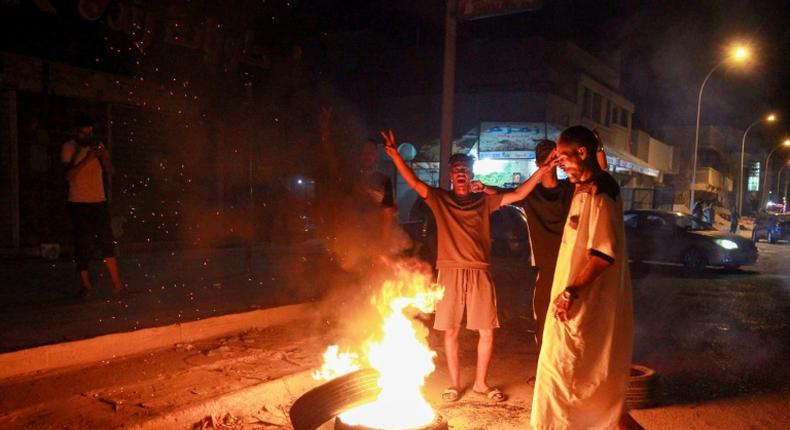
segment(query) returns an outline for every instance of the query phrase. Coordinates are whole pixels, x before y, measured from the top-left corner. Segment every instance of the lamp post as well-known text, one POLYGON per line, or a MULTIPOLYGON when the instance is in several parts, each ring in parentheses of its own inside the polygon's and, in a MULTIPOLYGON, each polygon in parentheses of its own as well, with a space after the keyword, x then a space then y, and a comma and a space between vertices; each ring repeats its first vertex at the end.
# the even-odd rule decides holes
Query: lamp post
POLYGON ((770 158, 776 150, 785 147, 790 147, 790 139, 785 139, 783 143, 777 146, 769 152, 764 165, 764 171, 765 169, 762 191, 762 197, 760 207, 764 206, 767 200, 768 194, 767 185, 769 162, 770 158))
POLYGON ((747 60, 750 54, 748 49, 744 47, 735 47, 729 56, 714 66, 709 72, 703 81, 700 87, 698 98, 696 117, 695 134, 694 146, 692 160, 692 166, 690 186, 690 195, 689 208, 692 208, 694 203, 696 179, 697 159, 699 136, 701 105, 702 97, 704 88, 708 80, 715 71, 725 64, 729 60, 733 60, 737 62, 743 62, 747 60))
POLYGON ((785 187, 783 197, 783 202, 782 200, 783 206, 783 213, 786 213, 787 211, 787 202, 788 186, 788 182, 786 179, 785 183, 785 187))
POLYGON ((748 126, 743 135, 742 140, 741 150, 740 157, 740 166, 738 190, 738 202, 737 207, 738 213, 742 213, 743 189, 743 173, 744 167, 745 145, 747 136, 751 128, 764 121, 769 122, 773 122, 777 119, 775 115, 771 114, 764 118, 758 119, 748 126))
POLYGON ((777 183, 776 190, 777 188, 777 193, 778 195, 778 191, 781 184, 781 174, 785 167, 788 167, 786 166, 790 165, 790 161, 787 162, 787 163, 780 168, 777 174, 777 183))

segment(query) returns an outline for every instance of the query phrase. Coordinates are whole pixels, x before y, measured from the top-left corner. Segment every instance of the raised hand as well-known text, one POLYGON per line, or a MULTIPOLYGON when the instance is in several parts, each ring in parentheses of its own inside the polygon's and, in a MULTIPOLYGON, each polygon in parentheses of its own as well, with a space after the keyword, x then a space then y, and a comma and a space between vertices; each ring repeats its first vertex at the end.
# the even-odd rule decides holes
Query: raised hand
POLYGON ((384 147, 385 151, 389 157, 393 158, 400 155, 397 151, 396 138, 395 140, 394 134, 392 130, 388 130, 386 131, 381 131, 380 133, 383 138, 384 142, 384 147))
POLYGON ((550 153, 544 162, 544 165, 540 167, 544 167, 552 168, 557 167, 559 164, 559 155, 556 149, 555 147, 550 153))
POLYGON ((477 180, 473 180, 470 184, 470 191, 474 193, 477 193, 484 192, 486 187, 481 181, 477 180))

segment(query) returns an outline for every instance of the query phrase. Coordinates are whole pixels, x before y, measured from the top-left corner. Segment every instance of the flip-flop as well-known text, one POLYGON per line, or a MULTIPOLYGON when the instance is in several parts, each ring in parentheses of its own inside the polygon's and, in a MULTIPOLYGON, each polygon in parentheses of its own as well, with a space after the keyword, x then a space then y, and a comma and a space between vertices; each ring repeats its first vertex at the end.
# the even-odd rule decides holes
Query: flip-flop
POLYGON ((441 395, 443 400, 446 402, 453 402, 457 401, 460 397, 460 392, 457 388, 449 387, 443 391, 441 395))
POLYGON ((490 387, 487 391, 483 392, 472 390, 477 394, 486 397, 489 401, 494 402, 502 402, 506 400, 506 396, 502 391, 495 387, 490 387))

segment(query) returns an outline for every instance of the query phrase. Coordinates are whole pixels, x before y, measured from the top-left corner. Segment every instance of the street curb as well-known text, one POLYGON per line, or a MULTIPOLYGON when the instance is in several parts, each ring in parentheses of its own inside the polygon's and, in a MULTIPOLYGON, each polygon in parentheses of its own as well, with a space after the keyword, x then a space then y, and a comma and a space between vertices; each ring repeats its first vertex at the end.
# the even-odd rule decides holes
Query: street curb
POLYGON ((113 359, 155 349, 170 347, 178 343, 187 343, 250 329, 280 325, 314 313, 316 304, 305 303, 214 317, 197 321, 150 328, 129 332, 111 334, 83 340, 49 345, 0 354, 0 380, 31 373, 99 362, 103 360, 113 359))
POLYGON ((290 427, 290 420, 283 406, 289 405, 304 393, 323 382, 312 379, 311 370, 300 372, 233 392, 189 406, 181 410, 169 411, 165 414, 146 421, 121 428, 133 430, 151 430, 180 428, 185 429, 192 429, 196 423, 208 416, 219 418, 229 413, 236 417, 247 417, 261 414, 265 418, 274 416, 277 420, 274 424, 284 423, 286 427, 290 427))

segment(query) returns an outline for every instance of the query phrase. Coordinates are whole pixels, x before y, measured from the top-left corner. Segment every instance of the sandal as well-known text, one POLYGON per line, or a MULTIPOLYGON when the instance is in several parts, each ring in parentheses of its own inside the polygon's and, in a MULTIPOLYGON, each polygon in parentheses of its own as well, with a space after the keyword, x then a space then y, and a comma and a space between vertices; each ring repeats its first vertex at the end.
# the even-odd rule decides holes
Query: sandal
POLYGON ((486 397, 489 401, 497 403, 498 402, 502 402, 506 400, 505 394, 499 389, 495 387, 490 387, 487 391, 483 392, 472 390, 477 394, 486 397))
POLYGON ((458 389, 451 387, 449 387, 443 391, 441 395, 443 400, 446 402, 453 402, 457 401, 460 397, 460 393, 458 389))

